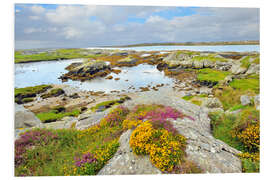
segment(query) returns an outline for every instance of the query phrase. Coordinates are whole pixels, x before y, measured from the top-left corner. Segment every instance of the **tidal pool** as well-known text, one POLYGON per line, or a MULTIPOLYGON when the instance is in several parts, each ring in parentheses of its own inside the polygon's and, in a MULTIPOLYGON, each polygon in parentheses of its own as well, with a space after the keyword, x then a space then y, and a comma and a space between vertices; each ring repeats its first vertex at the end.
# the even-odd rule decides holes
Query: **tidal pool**
POLYGON ((59 61, 43 62, 39 62, 19 64, 15 64, 15 87, 18 88, 43 84, 66 84, 78 88, 82 90, 93 91, 103 91, 107 93, 111 91, 121 91, 132 92, 140 89, 140 87, 155 86, 159 84, 163 84, 168 86, 172 86, 175 80, 164 75, 164 73, 159 71, 156 66, 145 64, 141 64, 137 66, 132 67, 128 67, 116 68, 122 70, 122 72, 118 74, 111 73, 113 79, 109 80, 104 77, 96 78, 92 80, 83 82, 70 80, 66 82, 62 82, 59 78, 63 73, 66 73, 65 67, 74 62, 79 62, 83 59, 74 59, 72 60, 59 61), (120 78, 119 80, 115 80, 115 78, 120 78))

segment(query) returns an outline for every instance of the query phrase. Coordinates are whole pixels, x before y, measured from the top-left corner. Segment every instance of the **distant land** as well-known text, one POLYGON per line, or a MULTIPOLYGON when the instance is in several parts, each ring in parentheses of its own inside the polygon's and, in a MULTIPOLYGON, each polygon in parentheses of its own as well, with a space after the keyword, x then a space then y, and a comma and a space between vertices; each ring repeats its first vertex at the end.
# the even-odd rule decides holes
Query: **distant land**
POLYGON ((248 40, 244 41, 227 41, 209 42, 186 42, 178 43, 174 42, 158 43, 148 43, 132 44, 128 45, 114 46, 99 46, 102 47, 112 47, 117 48, 130 47, 147 46, 176 46, 174 45, 181 46, 200 46, 217 45, 259 45, 260 43, 260 41, 258 40, 248 40))

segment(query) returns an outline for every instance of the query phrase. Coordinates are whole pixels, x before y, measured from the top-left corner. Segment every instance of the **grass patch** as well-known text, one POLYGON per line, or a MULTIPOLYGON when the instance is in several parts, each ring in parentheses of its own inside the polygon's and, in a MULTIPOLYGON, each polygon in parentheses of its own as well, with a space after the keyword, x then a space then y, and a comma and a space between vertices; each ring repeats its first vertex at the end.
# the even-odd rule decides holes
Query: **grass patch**
POLYGON ((66 116, 76 116, 76 117, 80 114, 80 110, 76 109, 70 112, 64 112, 57 110, 52 110, 48 112, 46 112, 38 113, 36 116, 42 121, 40 122, 46 123, 53 122, 61 119, 66 116))
POLYGON ((194 61, 199 61, 208 60, 214 62, 218 61, 223 62, 227 62, 228 60, 224 58, 220 57, 216 57, 218 56, 215 54, 210 54, 206 56, 195 56, 191 59, 194 61))
POLYGON ((192 103, 196 105, 201 106, 202 102, 202 101, 196 99, 192 99, 191 102, 192 103))
POLYGON ((53 89, 48 93, 41 95, 41 97, 45 99, 51 97, 55 97, 65 93, 65 91, 64 90, 60 88, 55 88, 57 89, 53 89))
POLYGON ((229 109, 230 112, 235 111, 240 109, 244 109, 248 107, 249 106, 245 106, 241 104, 238 104, 229 109))
POLYGON ((241 60, 241 67, 245 68, 249 68, 250 64, 251 66, 250 60, 250 56, 247 56, 241 60))
POLYGON ((131 99, 127 96, 121 98, 120 99, 107 101, 106 101, 99 103, 93 107, 91 107, 91 110, 94 112, 98 111, 100 112, 105 110, 115 105, 117 105, 121 104, 127 100, 131 99))
POLYGON ((260 58, 258 56, 256 59, 252 61, 252 63, 259 64, 260 64, 260 58))
POLYGON ((228 114, 217 112, 210 113, 209 116, 212 122, 210 123, 212 131, 214 137, 223 141, 229 145, 243 152, 238 155, 242 162, 242 172, 259 172, 259 164, 260 160, 259 156, 260 146, 260 125, 259 112, 253 107, 246 107, 238 114, 228 114))
POLYGON ((208 68, 203 68, 205 69, 200 69, 198 72, 197 79, 200 81, 217 82, 218 82, 225 79, 226 76, 230 75, 230 72, 224 71, 220 71, 208 68))
POLYGON ((260 90, 260 86, 259 79, 255 78, 251 78, 249 79, 233 79, 233 81, 228 84, 232 87, 232 88, 241 90, 242 91, 252 91, 257 94, 258 94, 260 90))
POLYGON ((185 100, 188 101, 194 97, 195 96, 189 95, 185 96, 184 96, 181 98, 185 100))
POLYGON ((26 103, 24 102, 29 102, 34 99, 29 99, 35 97, 36 97, 36 95, 44 92, 48 89, 52 88, 52 86, 48 85, 37 85, 39 86, 34 86, 22 88, 15 88, 14 97, 15 95, 15 102, 19 104, 26 103))

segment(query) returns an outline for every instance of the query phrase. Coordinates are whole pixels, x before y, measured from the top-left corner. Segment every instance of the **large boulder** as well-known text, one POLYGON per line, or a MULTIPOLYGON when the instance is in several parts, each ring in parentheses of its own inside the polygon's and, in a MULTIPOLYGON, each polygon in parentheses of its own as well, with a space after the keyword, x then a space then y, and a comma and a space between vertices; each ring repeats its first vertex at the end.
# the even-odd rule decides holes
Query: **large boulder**
POLYGON ((23 105, 19 105, 15 103, 15 129, 25 128, 38 127, 40 128, 44 126, 43 125, 40 120, 36 117, 34 113, 33 113, 29 110, 25 108, 24 107, 23 105))

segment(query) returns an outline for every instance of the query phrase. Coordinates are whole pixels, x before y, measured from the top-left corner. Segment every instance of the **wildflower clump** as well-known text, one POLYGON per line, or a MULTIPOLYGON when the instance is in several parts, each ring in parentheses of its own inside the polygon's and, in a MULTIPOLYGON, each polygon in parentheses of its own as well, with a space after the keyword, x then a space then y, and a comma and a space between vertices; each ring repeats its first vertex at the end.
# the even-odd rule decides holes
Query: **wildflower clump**
POLYGON ((15 167, 16 167, 22 164, 26 161, 27 161, 27 156, 26 158, 25 154, 27 150, 28 149, 35 146, 44 146, 50 143, 58 137, 57 134, 53 133, 48 130, 42 129, 34 129, 36 130, 28 131, 22 134, 20 138, 15 141, 15 167))
POLYGON ((150 121, 145 121, 139 126, 135 129, 131 135, 130 141, 130 145, 133 150, 136 154, 149 155, 152 163, 158 168, 164 172, 171 172, 175 166, 180 164, 184 162, 185 152, 184 152, 186 144, 186 138, 179 134, 175 135, 171 132, 165 129, 155 129, 150 121))
POLYGON ((126 108, 122 106, 120 106, 114 109, 107 115, 101 120, 100 125, 103 126, 108 126, 106 125, 113 127, 111 126, 122 125, 122 123, 124 119, 129 112, 130 111, 126 108))
POLYGON ((119 146, 118 140, 116 138, 115 140, 100 147, 93 151, 93 153, 88 151, 81 155, 83 156, 79 157, 75 157, 74 160, 73 170, 72 168, 71 173, 73 175, 94 175, 105 165, 108 160, 112 158, 116 151, 119 146))

